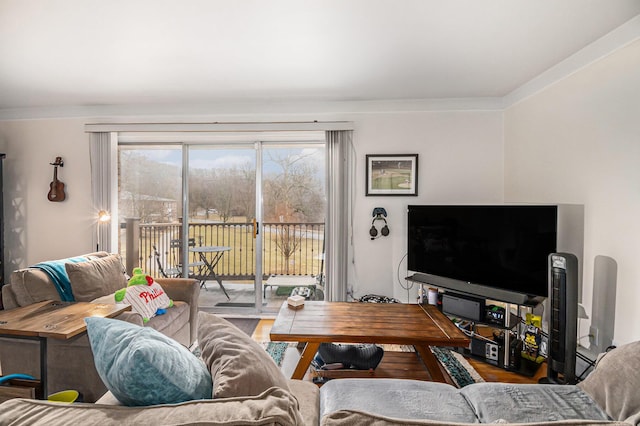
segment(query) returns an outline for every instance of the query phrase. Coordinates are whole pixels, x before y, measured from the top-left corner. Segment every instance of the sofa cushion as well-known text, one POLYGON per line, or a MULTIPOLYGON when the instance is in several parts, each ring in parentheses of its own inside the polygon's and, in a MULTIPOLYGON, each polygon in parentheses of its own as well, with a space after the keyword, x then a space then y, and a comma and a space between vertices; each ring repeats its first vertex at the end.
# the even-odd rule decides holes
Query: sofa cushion
POLYGON ((481 423, 491 423, 499 421, 510 423, 530 423, 554 421, 584 419, 602 421, 611 420, 608 416, 593 400, 589 395, 576 386, 570 385, 483 383, 477 383, 460 389, 460 393, 472 407, 481 423))
MULTIPOLYGON (((23 306, 46 300, 62 300, 49 275, 42 270, 37 268, 30 267, 13 271, 8 284, 2 286, 2 297, 5 305, 5 309, 23 306)), ((87 254, 80 256, 90 260, 102 257, 107 256, 108 252, 97 252, 87 254)))
POLYGON ((93 353, 96 369, 107 387, 123 404, 132 406, 177 403, 190 400, 211 398, 212 392, 211 376, 203 362, 174 340, 149 327, 142 327, 115 319, 90 317, 85 319, 87 326, 87 332, 93 353))
POLYGON ((93 259, 87 262, 79 263, 68 263, 64 265, 70 280, 73 294, 76 301, 81 302, 89 302, 97 298, 114 292, 126 286, 127 282, 123 265, 119 254, 112 254, 105 257, 93 259))
POLYGON ((318 386, 310 381, 305 380, 289 379, 288 384, 291 392, 295 397, 298 402, 300 413, 304 421, 302 424, 307 425, 318 425, 320 420, 319 413, 320 409, 319 394, 320 394, 318 386))
POLYGON ((421 421, 425 419, 429 422, 490 423, 536 423, 560 421, 572 421, 607 422, 609 418, 586 393, 576 386, 547 385, 529 384, 477 383, 458 389, 447 384, 398 379, 342 379, 330 381, 322 386, 320 404, 323 424, 332 424, 328 419, 338 420, 345 416, 360 418, 355 424, 374 424, 370 416, 379 416, 391 424, 413 424, 408 421, 421 421), (353 413, 367 413, 364 417, 353 413))
POLYGON ((457 388, 447 384, 404 379, 384 379, 348 379, 332 380, 323 385, 320 390, 320 409, 321 417, 343 410, 352 410, 401 419, 426 419, 438 421, 469 423, 478 423, 476 415, 457 388))
POLYGON ((184 425, 279 425, 288 426, 307 425, 295 408, 297 403, 294 397, 284 389, 272 388, 258 396, 241 398, 213 400, 199 400, 167 405, 160 405, 148 407, 127 407, 110 405, 79 403, 67 404, 25 399, 13 399, 0 404, 0 424, 61 426, 74 425, 89 425, 112 426, 130 425, 153 426, 161 424, 184 425))
POLYGON ((578 385, 586 392, 614 419, 628 422, 634 424, 640 424, 640 391, 638 391, 638 383, 640 383, 640 340, 619 347, 603 354, 599 358, 594 371, 590 374, 578 385))
POLYGON ((198 340, 203 360, 209 366, 214 385, 213 390, 213 398, 222 398, 257 395, 274 386, 289 390, 286 379, 279 368, 263 348, 242 331, 224 319, 212 314, 199 312, 198 340))
MULTIPOLYGON (((463 423, 439 420, 422 419, 420 420, 410 420, 399 418, 394 418, 360 411, 350 410, 341 410, 329 414, 323 417, 320 424, 323 426, 425 426, 463 426, 463 423)), ((565 421, 524 423, 511 423, 499 421, 495 423, 505 426, 633 426, 628 423, 609 421, 579 420, 569 420, 565 421)))
POLYGON ((150 319, 145 325, 154 329, 168 336, 173 336, 186 324, 188 324, 189 320, 190 309, 189 305, 184 302, 176 301, 173 307, 167 309, 165 313, 161 315, 157 315, 150 319))
POLYGON ((60 296, 48 275, 42 270, 34 268, 24 268, 12 272, 10 279, 12 292, 15 300, 18 306, 25 306, 45 300, 60 300, 60 296))

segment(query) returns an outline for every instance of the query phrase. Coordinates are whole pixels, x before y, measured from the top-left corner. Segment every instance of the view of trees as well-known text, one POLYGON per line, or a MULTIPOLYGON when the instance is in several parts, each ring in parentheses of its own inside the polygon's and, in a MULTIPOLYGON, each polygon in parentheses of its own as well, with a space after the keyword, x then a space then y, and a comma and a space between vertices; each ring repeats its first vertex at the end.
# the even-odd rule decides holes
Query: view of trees
MULTIPOLYGON (((325 207, 324 192, 324 183, 319 180, 318 165, 313 159, 313 153, 293 155, 279 155, 272 153, 269 157, 268 161, 275 165, 273 173, 264 176, 264 191, 265 195, 264 218, 265 222, 286 223, 324 222, 325 207)), ((296 229, 288 226, 276 227, 275 243, 284 258, 285 272, 288 273, 289 259, 302 243, 302 239, 296 229)))
MULTIPOLYGON (((325 211, 324 176, 323 165, 314 160, 314 152, 305 153, 298 150, 266 150, 263 181, 264 217, 265 222, 285 223, 298 222, 323 222, 325 211)), ((120 215, 126 217, 140 217, 142 223, 175 222, 181 215, 181 166, 152 159, 145 149, 121 149, 119 169, 120 215)), ((226 222, 233 220, 252 221, 255 210, 255 171, 253 165, 248 162, 225 167, 211 168, 192 168, 189 173, 189 217, 226 222)))
POLYGON ((180 195, 181 191, 181 167, 152 160, 141 150, 128 150, 120 149, 119 172, 119 206, 121 220, 127 217, 139 217, 142 223, 165 222, 175 222, 181 215, 180 195))
POLYGON ((190 217, 197 217, 199 211, 205 211, 206 219, 210 219, 212 215, 217 215, 221 221, 227 222, 233 217, 243 217, 249 220, 254 216, 255 208, 255 171, 250 169, 248 163, 246 167, 236 167, 220 169, 195 169, 190 171, 189 182, 190 195, 189 199, 190 217))
POLYGON ((275 172, 265 173, 263 190, 265 203, 264 210, 264 219, 268 222, 323 222, 325 213, 324 182, 318 178, 325 175, 320 172, 318 164, 312 160, 313 153, 290 155, 277 155, 277 153, 268 153, 268 161, 277 166, 275 172))

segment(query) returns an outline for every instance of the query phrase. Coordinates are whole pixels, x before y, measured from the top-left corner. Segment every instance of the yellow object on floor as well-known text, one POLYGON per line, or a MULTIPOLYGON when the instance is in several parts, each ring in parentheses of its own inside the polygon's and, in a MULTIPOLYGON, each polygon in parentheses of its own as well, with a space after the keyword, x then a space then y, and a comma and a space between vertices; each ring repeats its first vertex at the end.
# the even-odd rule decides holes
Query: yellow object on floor
POLYGON ((75 402, 78 398, 79 392, 75 390, 65 390, 49 395, 48 397, 48 401, 67 403, 71 403, 75 402))

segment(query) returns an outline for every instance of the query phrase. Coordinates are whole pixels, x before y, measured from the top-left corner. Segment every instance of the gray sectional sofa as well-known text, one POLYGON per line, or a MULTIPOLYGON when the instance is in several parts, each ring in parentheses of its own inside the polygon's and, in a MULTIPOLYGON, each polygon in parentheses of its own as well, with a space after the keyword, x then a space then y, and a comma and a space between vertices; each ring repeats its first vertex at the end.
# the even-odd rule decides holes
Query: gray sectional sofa
POLYGON ((478 423, 556 425, 611 424, 639 425, 640 421, 640 393, 637 389, 640 379, 640 342, 633 342, 601 355, 593 372, 583 381, 577 385, 478 383, 457 389, 445 384, 402 380, 347 379, 330 381, 322 387, 320 415, 324 426, 343 425, 454 425, 478 423))
MULTIPOLYGON (((86 334, 67 340, 49 339, 47 361, 49 393, 67 389, 75 389, 82 393, 84 401, 93 402, 102 396, 107 390, 94 368, 93 359, 86 334)), ((158 278, 157 281, 175 304, 163 315, 155 316, 144 324, 141 315, 134 312, 125 312, 119 315, 118 319, 155 329, 188 347, 197 340, 198 299, 200 288, 197 281, 191 279, 171 278, 158 278)), ((67 271, 75 301, 115 303, 112 293, 128 285, 119 254, 96 252, 77 256, 87 261, 68 264, 67 271)), ((49 275, 39 268, 29 267, 12 272, 10 282, 2 287, 2 299, 5 310, 47 300, 61 300, 61 296, 49 275)), ((39 377, 39 355, 37 342, 10 338, 0 338, 0 363, 3 374, 20 373, 39 377)))
POLYGON ((200 400, 144 407, 122 407, 109 393, 96 404, 77 403, 66 404, 20 399, 10 400, 0 405, 0 425, 46 424, 61 425, 70 423, 111 425, 130 424, 143 425, 186 424, 235 425, 364 425, 368 426, 427 425, 464 425, 480 423, 562 425, 598 425, 605 424, 638 425, 640 421, 640 393, 637 389, 640 378, 640 342, 631 343, 608 352, 600 358, 594 371, 580 385, 516 385, 496 383, 475 384, 459 389, 445 384, 404 380, 364 379, 335 379, 322 386, 320 390, 310 382, 286 379, 261 347, 223 320, 210 314, 200 313, 199 341, 202 348, 204 361, 210 369, 213 385, 213 399, 200 400))

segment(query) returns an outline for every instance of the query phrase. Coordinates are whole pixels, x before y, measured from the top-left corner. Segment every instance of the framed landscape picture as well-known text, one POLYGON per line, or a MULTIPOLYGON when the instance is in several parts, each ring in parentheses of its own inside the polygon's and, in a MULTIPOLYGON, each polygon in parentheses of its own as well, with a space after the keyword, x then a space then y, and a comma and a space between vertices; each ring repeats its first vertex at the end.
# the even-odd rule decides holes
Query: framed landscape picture
POLYGON ((417 196, 418 162, 418 154, 393 154, 391 155, 366 155, 366 196, 373 196, 377 195, 386 196, 417 196))

